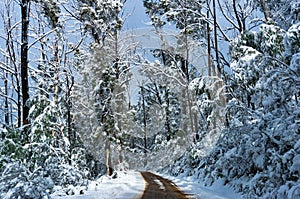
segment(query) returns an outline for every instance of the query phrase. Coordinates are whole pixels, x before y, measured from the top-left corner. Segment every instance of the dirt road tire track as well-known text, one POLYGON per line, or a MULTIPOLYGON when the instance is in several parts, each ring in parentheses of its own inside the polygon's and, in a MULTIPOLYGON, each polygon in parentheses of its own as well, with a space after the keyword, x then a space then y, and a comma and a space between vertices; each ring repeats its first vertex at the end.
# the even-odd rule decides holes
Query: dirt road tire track
POLYGON ((179 188, 171 181, 167 179, 161 177, 150 172, 140 172, 147 183, 146 188, 142 197, 142 199, 192 199, 192 197, 186 194, 179 190, 179 188))

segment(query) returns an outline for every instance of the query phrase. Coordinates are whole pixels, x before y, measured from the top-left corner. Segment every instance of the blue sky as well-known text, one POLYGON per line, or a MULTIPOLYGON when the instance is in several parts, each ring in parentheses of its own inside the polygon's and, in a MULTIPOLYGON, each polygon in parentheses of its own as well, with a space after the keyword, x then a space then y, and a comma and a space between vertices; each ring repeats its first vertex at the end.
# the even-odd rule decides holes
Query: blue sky
POLYGON ((146 15, 144 6, 143 5, 143 1, 141 0, 127 0, 127 1, 124 6, 125 6, 125 15, 127 19, 125 19, 124 24, 124 26, 123 26, 125 30, 139 28, 147 26, 146 24, 150 21, 149 17, 146 15))

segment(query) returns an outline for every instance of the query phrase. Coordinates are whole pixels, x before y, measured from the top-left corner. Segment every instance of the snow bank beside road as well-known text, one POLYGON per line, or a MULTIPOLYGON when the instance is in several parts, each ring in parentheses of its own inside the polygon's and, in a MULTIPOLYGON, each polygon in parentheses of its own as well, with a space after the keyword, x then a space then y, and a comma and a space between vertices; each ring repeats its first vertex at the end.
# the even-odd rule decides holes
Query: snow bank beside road
POLYGON ((131 198, 134 199, 138 199, 142 197, 146 185, 143 178, 139 172, 129 171, 125 174, 119 173, 119 177, 115 179, 110 178, 105 176, 102 177, 98 180, 90 183, 87 191, 84 191, 84 194, 80 194, 80 188, 74 189, 75 195, 68 196, 64 195, 58 196, 58 193, 54 193, 52 196, 53 199, 99 199, 97 198, 106 199, 127 199, 131 198))
POLYGON ((206 199, 240 199, 242 198, 241 194, 237 193, 232 189, 230 187, 224 186, 222 182, 220 181, 215 183, 211 186, 206 186, 196 178, 192 176, 190 177, 185 177, 181 176, 177 177, 170 176, 163 174, 155 173, 158 175, 162 176, 162 177, 170 180, 177 185, 180 189, 182 191, 187 194, 191 194, 194 198, 201 199, 205 198, 206 199))

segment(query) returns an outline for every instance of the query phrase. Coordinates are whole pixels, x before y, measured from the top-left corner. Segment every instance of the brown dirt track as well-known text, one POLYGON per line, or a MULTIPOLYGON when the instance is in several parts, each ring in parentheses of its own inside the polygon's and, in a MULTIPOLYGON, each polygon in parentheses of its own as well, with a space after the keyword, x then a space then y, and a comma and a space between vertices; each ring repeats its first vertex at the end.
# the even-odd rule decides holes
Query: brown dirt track
POLYGON ((147 183, 146 188, 142 197, 142 199, 192 199, 192 197, 186 194, 179 190, 179 188, 171 181, 154 174, 150 172, 140 172, 147 183), (154 182, 159 180, 163 186, 159 185, 158 182, 154 182))

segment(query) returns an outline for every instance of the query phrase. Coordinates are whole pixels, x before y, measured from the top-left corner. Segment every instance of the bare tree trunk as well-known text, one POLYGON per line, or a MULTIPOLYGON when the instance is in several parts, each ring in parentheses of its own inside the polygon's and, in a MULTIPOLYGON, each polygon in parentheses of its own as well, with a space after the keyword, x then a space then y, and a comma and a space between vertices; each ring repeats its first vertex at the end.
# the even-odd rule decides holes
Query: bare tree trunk
MULTIPOLYGON (((67 90, 66 94, 67 108, 67 135, 70 142, 69 153, 69 162, 71 165, 71 159, 73 147, 75 146, 76 142, 76 132, 73 131, 72 126, 72 116, 71 112, 72 106, 71 97, 71 93, 74 83, 74 78, 72 74, 70 73, 66 73, 66 84, 67 90)), ((65 53, 64 60, 64 67, 65 71, 68 71, 66 67, 67 60, 67 56, 65 53)))
MULTIPOLYGON (((4 106, 5 114, 5 125, 9 126, 10 122, 9 117, 9 113, 8 98, 8 72, 7 72, 3 70, 3 73, 5 73, 4 79, 5 99, 5 106, 4 104, 5 108, 4 106)), ((6 63, 7 65, 9 64, 7 63, 6 63)))
MULTIPOLYGON (((12 2, 10 1, 6 1, 5 3, 6 13, 7 17, 5 18, 4 14, 2 12, 2 19, 5 25, 6 35, 7 33, 6 47, 8 54, 9 58, 8 56, 9 62, 7 59, 7 66, 12 66, 14 73, 10 74, 10 76, 7 72, 7 82, 9 77, 11 78, 12 96, 10 97, 15 98, 13 95, 14 90, 17 94, 17 98, 15 102, 17 107, 17 127, 21 127, 22 123, 22 116, 21 87, 19 77, 19 67, 21 67, 17 65, 17 61, 14 44, 15 38, 14 39, 12 20, 11 22, 12 17, 11 13, 10 8, 12 2)), ((14 107, 12 104, 10 107, 9 113, 10 117, 9 119, 11 124, 13 123, 13 114, 12 114, 14 107)), ((8 90, 10 88, 7 88, 7 92, 8 90)), ((8 91, 7 94, 9 93, 8 91)))
POLYGON ((143 137, 144 141, 144 168, 147 164, 147 158, 146 160, 147 154, 147 117, 146 112, 145 97, 144 88, 142 85, 141 90, 142 100, 143 116, 143 123, 144 139, 143 137))
POLYGON ((214 17, 213 15, 214 29, 214 34, 215 50, 216 62, 218 74, 218 78, 221 73, 221 70, 219 60, 218 49, 218 45, 217 30, 217 22, 216 9, 216 5, 215 0, 213 0, 213 11, 214 17))
MULTIPOLYGON (((215 51, 216 60, 217 70, 217 74, 218 80, 217 78, 218 83, 216 84, 217 86, 217 91, 219 91, 221 89, 219 96, 221 103, 222 106, 225 106, 226 104, 226 102, 223 89, 222 87, 223 87, 222 77, 221 75, 223 71, 220 65, 219 53, 218 46, 218 40, 217 23, 216 8, 216 4, 215 0, 213 0, 213 13, 214 29, 214 33, 215 51)), ((232 1, 235 2, 235 1, 236 0, 232 1)))
POLYGON ((270 16, 268 8, 266 4, 266 0, 260 0, 261 2, 262 7, 265 19, 267 22, 269 20, 270 16))
POLYGON ((114 49, 115 53, 114 69, 116 74, 116 78, 115 90, 115 96, 116 113, 115 113, 116 115, 117 125, 120 131, 121 131, 122 127, 122 114, 123 100, 124 92, 123 94, 124 89, 122 87, 120 80, 121 73, 120 69, 120 65, 119 44, 119 40, 118 33, 117 30, 114 34, 114 49))
POLYGON ((27 102, 29 98, 29 94, 28 75, 28 30, 29 22, 30 4, 29 0, 22 0, 21 7, 21 17, 22 21, 21 38, 21 74, 22 94, 22 99, 23 115, 22 119, 23 123, 21 124, 25 125, 29 124, 28 115, 29 117, 29 107, 27 106, 27 102))
POLYGON ((169 92, 167 86, 165 88, 165 95, 166 105, 165 109, 166 115, 166 124, 165 122, 167 133, 167 141, 171 140, 171 135, 170 120, 170 113, 169 109, 170 105, 170 101, 169 92))
POLYGON ((187 94, 187 98, 189 111, 189 115, 191 128, 191 132, 194 133, 195 133, 194 119, 193 118, 192 107, 193 103, 192 102, 192 98, 189 91, 188 86, 187 86, 186 90, 187 94))
POLYGON ((76 135, 75 132, 73 134, 72 128, 72 124, 71 107, 72 109, 71 100, 71 92, 73 84, 73 77, 70 85, 69 78, 66 74, 67 86, 67 96, 66 94, 67 100, 67 132, 68 138, 71 144, 70 143, 69 152, 69 162, 71 165, 71 157, 73 148, 75 144, 76 135))
MULTIPOLYGON (((123 124, 122 120, 123 116, 123 112, 125 111, 126 107, 124 107, 125 91, 121 77, 121 68, 120 70, 121 65, 120 60, 121 62, 119 51, 119 42, 118 31, 114 32, 114 50, 115 58, 114 69, 116 73, 116 82, 114 90, 115 92, 114 99, 115 97, 115 114, 118 130, 120 132, 122 132, 123 128, 122 124, 123 124)), ((120 147, 118 163, 122 163, 124 154, 123 147, 123 140, 124 139, 120 138, 120 147)))
MULTIPOLYGON (((54 36, 55 43, 54 44, 54 59, 53 64, 55 72, 54 85, 54 102, 56 106, 58 104, 58 100, 59 84, 59 68, 58 51, 59 53, 58 44, 58 33, 56 29, 54 32, 55 35, 54 36)), ((52 27, 55 28, 55 27, 56 26, 52 27)))
POLYGON ((144 152, 146 155, 147 151, 147 121, 146 114, 145 99, 144 89, 142 86, 141 90, 142 88, 141 93, 142 91, 142 99, 143 115, 143 119, 144 135, 144 152))
MULTIPOLYGON (((211 55, 211 41, 209 40, 211 40, 210 36, 211 38, 210 31, 210 26, 208 21, 207 24, 207 49, 208 55, 207 53, 208 58, 207 56, 208 62, 208 76, 211 77, 212 73, 211 55)), ((209 6, 210 8, 209 2, 211 1, 207 0, 207 19, 209 20, 210 15, 208 14, 210 13, 209 6)))
POLYGON ((106 163, 107 175, 110 176, 112 175, 111 158, 111 156, 110 153, 111 151, 110 146, 110 142, 108 138, 105 143, 105 151, 106 163))

